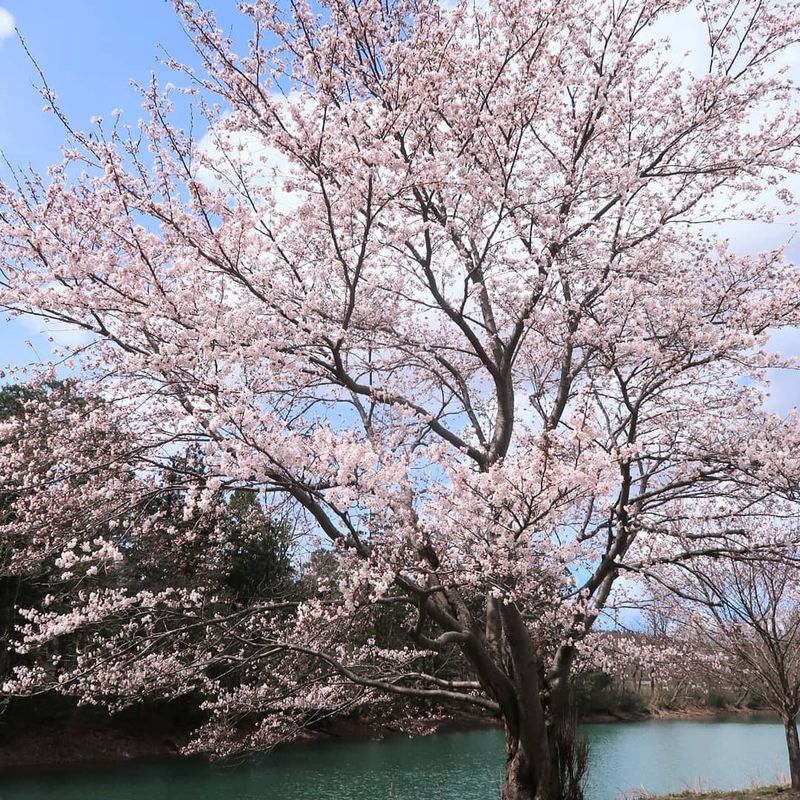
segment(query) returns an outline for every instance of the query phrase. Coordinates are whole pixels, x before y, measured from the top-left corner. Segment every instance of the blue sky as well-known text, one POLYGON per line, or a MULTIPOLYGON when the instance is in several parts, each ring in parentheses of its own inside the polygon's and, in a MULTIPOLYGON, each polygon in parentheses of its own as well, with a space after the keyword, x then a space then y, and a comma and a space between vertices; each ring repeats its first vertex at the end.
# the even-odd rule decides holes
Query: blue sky
MULTIPOLYGON (((9 24, 9 15, 59 98, 59 103, 77 128, 88 128, 92 115, 108 117, 111 109, 122 108, 130 122, 138 120, 140 101, 130 84, 131 79, 145 84, 153 71, 165 77, 168 71, 157 62, 165 50, 178 60, 191 62, 195 53, 170 3, 163 0, 0 0, 0 150, 12 166, 31 166, 40 171, 59 159, 59 148, 65 141, 64 131, 53 115, 42 113, 44 103, 36 88, 40 82, 35 68, 9 24)), ((5 320, 0 316, 0 365, 48 359, 49 351, 48 338, 37 333, 42 327, 34 321, 5 320), (33 351, 25 343, 28 339, 35 345, 33 351)), ((220 20, 226 27, 240 25, 241 19, 232 0, 217 3, 221 10, 220 20)))

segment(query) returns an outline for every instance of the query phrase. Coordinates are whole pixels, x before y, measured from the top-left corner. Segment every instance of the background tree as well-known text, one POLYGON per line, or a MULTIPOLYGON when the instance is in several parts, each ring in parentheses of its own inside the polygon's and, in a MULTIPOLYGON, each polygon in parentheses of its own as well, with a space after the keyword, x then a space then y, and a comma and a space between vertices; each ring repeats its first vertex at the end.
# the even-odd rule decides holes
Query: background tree
POLYGON ((800 744, 797 731, 797 717, 800 711, 800 572, 797 564, 783 561, 741 558, 697 559, 679 571, 673 570, 665 580, 670 580, 682 600, 682 605, 676 613, 686 629, 693 629, 739 672, 749 676, 768 707, 779 713, 785 729, 792 789, 800 789, 800 744))
MULTIPOLYGON (((0 648, 0 676, 9 677, 13 656, 12 638, 16 623, 17 609, 40 606, 44 598, 58 582, 57 570, 52 565, 37 560, 21 567, 19 562, 31 554, 30 541, 4 536, 0 541, 0 648)), ((19 423, 32 408, 58 406, 79 409, 83 402, 70 382, 50 381, 39 385, 8 385, 0 388, 0 422, 15 421, 19 423)), ((16 451, 24 460, 24 453, 35 450, 47 451, 49 438, 58 434, 59 422, 51 426, 26 426, 29 434, 24 441, 16 439, 4 440, 2 446, 16 451)), ((19 499, 13 482, 0 486, 0 518, 4 525, 11 525, 19 499)))
MULTIPOLYGON (((219 493, 213 510, 202 510, 187 502, 187 485, 204 479, 202 459, 193 451, 167 456, 140 493, 120 492, 122 503, 106 521, 86 520, 80 494, 97 489, 95 464, 101 464, 105 491, 113 492, 134 475, 130 460, 122 460, 134 448, 122 420, 107 415, 104 401, 81 395, 73 382, 57 382, 7 387, 0 393, 5 423, 2 428, 4 453, 15 462, 15 472, 0 489, 4 530, 15 534, 6 538, 0 586, 3 590, 3 680, 9 678, 12 662, 24 670, 32 661, 25 647, 13 653, 13 632, 23 616, 47 609, 50 614, 69 612, 75 599, 97 598, 100 594, 121 597, 137 593, 151 597, 175 588, 186 594, 200 591, 213 595, 217 611, 277 598, 297 597, 302 594, 295 574, 294 537, 288 520, 271 517, 255 493, 219 493), (16 512, 38 501, 30 486, 47 487, 56 508, 45 526, 20 525, 16 512), (61 458, 52 440, 80 427, 80 421, 89 426, 69 445, 70 458, 61 458)), ((37 652, 44 691, 58 674, 57 665, 65 655, 78 651, 93 640, 114 636, 125 620, 122 614, 84 626, 68 626, 37 652)), ((15 703, 14 721, 18 724, 38 720, 39 704, 15 703)), ((189 696, 181 705, 159 706, 170 719, 186 710, 197 720, 197 703, 189 696)), ((68 724, 75 707, 59 703, 52 714, 56 724, 68 724)), ((122 698, 122 705, 143 698, 122 698)))
MULTIPOLYGON (((25 490, 5 534, 58 543, 66 575, 78 583, 67 611, 32 611, 22 647, 33 648, 80 627, 94 632, 93 644, 59 664, 61 690, 112 702, 146 693, 202 691, 214 714, 197 747, 267 746, 339 708, 396 695, 487 709, 502 716, 506 735, 505 800, 560 798, 576 791, 569 681, 578 646, 611 601, 617 578, 702 554, 780 549, 781 544, 740 523, 797 511, 775 474, 795 480, 797 466, 783 444, 797 439, 794 421, 776 422, 763 415, 758 387, 775 359, 765 351, 768 331, 797 323, 797 274, 778 251, 742 258, 700 224, 749 208, 752 219, 772 216, 749 203, 797 167, 798 114, 793 87, 778 62, 797 41, 798 7, 757 2, 492 2, 488 5, 328 0, 317 13, 301 2, 285 12, 262 0, 244 6, 254 35, 241 56, 206 11, 179 0, 175 4, 203 59, 205 76, 185 70, 189 90, 216 96, 204 143, 170 123, 177 89, 152 85, 143 93, 148 117, 135 132, 116 122, 86 135, 75 130, 63 164, 46 179, 23 175, 0 189, 2 300, 6 307, 79 326, 94 336, 80 358, 87 394, 104 398, 103 411, 72 419, 54 449, 58 480, 4 452, 0 468, 25 490), (126 524, 132 540, 190 545, 191 533, 151 520, 130 524, 131 511, 162 490, 159 475, 176 442, 202 452, 203 473, 186 482, 184 514, 224 512, 221 496, 239 490, 264 492, 332 544, 339 586, 325 598, 259 603, 232 610, 203 587, 81 592, 80 583, 96 565, 126 561, 95 529, 126 524), (700 73, 670 58, 656 26, 684 13, 708 31, 700 73), (381 648, 373 636, 377 611, 388 604, 403 609, 409 645, 381 648), (125 445, 105 455, 85 443, 112 420, 126 431, 125 445), (470 679, 444 678, 430 654, 458 651, 470 679), (72 521, 74 542, 55 530, 54 508, 72 521), (69 477, 79 467, 93 479, 79 488, 69 477)), ((19 674, 17 689, 33 687, 44 677, 34 669, 19 674)))

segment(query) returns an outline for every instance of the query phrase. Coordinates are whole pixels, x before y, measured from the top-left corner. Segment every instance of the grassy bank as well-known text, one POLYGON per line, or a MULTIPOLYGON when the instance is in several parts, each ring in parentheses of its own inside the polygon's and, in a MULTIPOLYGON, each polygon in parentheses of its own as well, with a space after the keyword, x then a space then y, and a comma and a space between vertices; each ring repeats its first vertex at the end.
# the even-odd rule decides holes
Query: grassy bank
POLYGON ((719 791, 698 793, 694 792, 687 792, 655 798, 652 800, 774 800, 778 798, 782 800, 800 800, 800 794, 791 791, 788 786, 768 786, 732 791, 719 791))

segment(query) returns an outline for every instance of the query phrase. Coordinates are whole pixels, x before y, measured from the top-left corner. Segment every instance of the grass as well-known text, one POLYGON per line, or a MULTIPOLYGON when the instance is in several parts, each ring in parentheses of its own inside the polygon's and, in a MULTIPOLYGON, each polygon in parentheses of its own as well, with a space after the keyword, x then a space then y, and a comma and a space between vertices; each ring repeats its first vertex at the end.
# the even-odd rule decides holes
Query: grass
POLYGON ((794 792, 787 786, 765 786, 733 791, 685 792, 662 797, 657 800, 772 800, 776 798, 783 800, 800 800, 800 794, 794 792))

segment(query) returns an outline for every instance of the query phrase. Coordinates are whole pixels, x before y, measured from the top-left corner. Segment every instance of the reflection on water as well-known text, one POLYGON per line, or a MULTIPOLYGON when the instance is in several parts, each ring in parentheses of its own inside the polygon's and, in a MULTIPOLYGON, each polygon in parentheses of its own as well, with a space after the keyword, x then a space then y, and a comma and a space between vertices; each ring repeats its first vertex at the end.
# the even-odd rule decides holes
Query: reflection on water
MULTIPOLYGON (((358 741, 316 743, 288 747, 236 767, 220 767, 196 761, 176 760, 134 763, 115 767, 84 767, 7 776, 0 786, 0 800, 493 800, 499 796, 503 755, 502 734, 495 730, 479 730, 411 739, 399 737, 376 742, 358 741)), ((782 726, 770 721, 695 721, 671 720, 618 724, 592 724, 581 727, 591 746, 587 800, 609 800, 638 792, 663 793, 689 788, 733 788, 776 781, 788 772, 782 726)))

